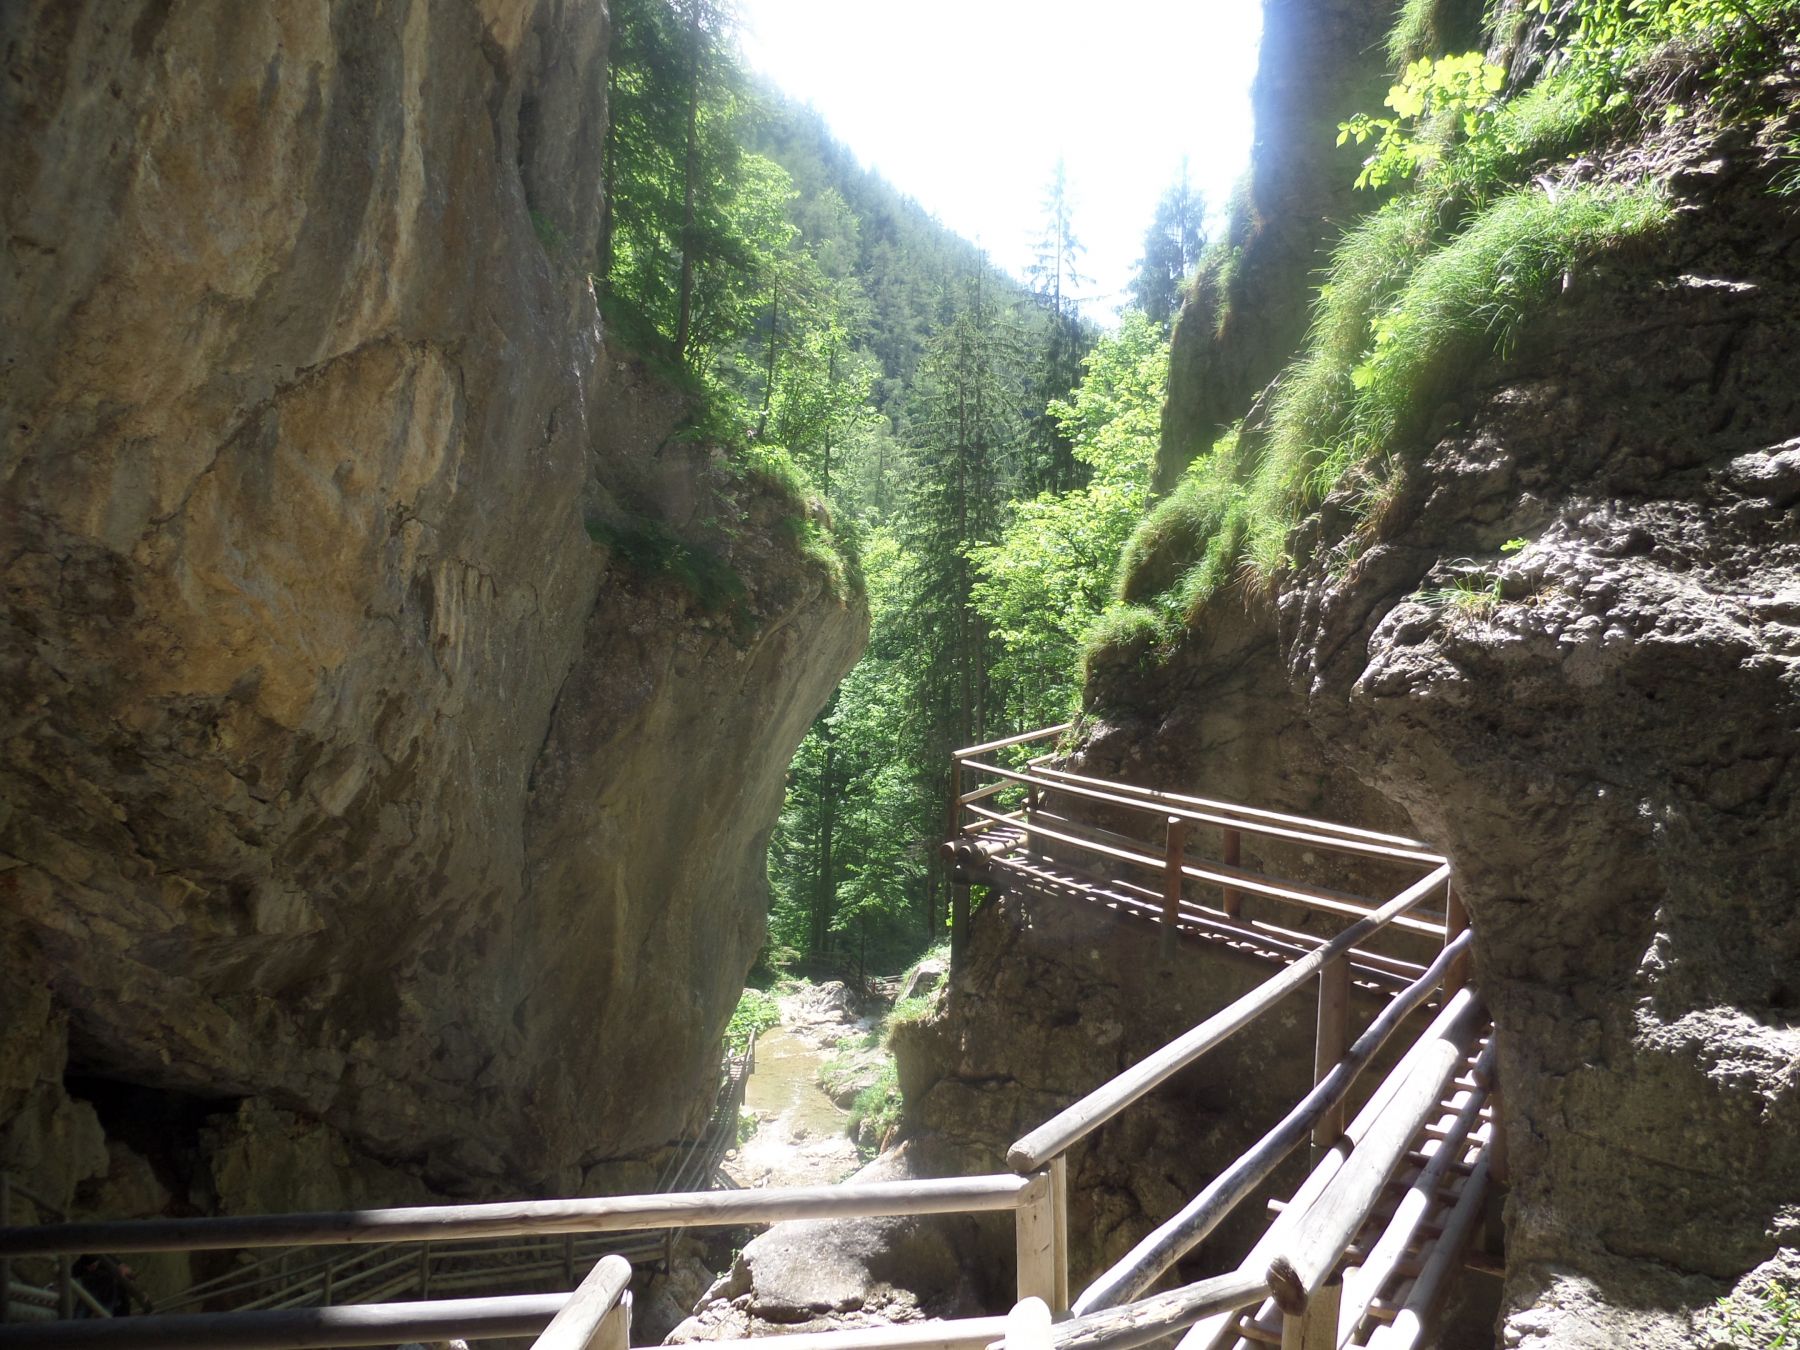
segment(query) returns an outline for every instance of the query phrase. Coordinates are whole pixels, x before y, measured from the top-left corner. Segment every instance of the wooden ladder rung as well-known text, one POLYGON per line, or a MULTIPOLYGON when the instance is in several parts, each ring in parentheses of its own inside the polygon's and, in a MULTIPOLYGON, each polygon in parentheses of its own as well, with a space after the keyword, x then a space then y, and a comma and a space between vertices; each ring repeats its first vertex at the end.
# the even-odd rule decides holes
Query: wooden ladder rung
POLYGON ((1240 1336, 1247 1340, 1279 1346, 1282 1342, 1282 1330, 1279 1323, 1272 1325, 1250 1316, 1246 1316, 1240 1319, 1237 1329, 1240 1336))
MULTIPOLYGON (((1462 1176, 1466 1176, 1472 1173, 1475 1165, 1461 1160, 1457 1160, 1446 1164, 1446 1170, 1462 1176)), ((1421 1150, 1416 1150, 1405 1156, 1408 1162, 1421 1165, 1431 1160, 1431 1155, 1427 1155, 1421 1150)))

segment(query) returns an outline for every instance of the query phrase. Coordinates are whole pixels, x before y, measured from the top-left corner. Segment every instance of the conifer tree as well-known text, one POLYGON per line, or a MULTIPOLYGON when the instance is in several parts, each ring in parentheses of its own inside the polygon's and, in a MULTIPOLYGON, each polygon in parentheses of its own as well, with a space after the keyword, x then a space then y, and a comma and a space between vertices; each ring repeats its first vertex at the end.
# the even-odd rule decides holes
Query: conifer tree
MULTIPOLYGON (((1087 279, 1079 273, 1079 260, 1085 249, 1073 232, 1073 206, 1064 162, 1059 156, 1043 198, 1044 225, 1028 275, 1045 320, 1040 359, 1041 376, 1034 401, 1039 409, 1068 396, 1079 378, 1081 361, 1091 343, 1082 323, 1077 295, 1087 279)), ((1080 484, 1084 467, 1074 458, 1070 441, 1054 418, 1041 410, 1031 423, 1028 490, 1063 491, 1080 484)))
POLYGON ((1205 204, 1203 197, 1190 186, 1187 158, 1182 158, 1178 180, 1167 189, 1159 201, 1150 227, 1146 231, 1143 254, 1137 264, 1138 271, 1130 286, 1133 305, 1166 331, 1171 327, 1181 302, 1181 286, 1198 263, 1205 246, 1204 222, 1205 204))

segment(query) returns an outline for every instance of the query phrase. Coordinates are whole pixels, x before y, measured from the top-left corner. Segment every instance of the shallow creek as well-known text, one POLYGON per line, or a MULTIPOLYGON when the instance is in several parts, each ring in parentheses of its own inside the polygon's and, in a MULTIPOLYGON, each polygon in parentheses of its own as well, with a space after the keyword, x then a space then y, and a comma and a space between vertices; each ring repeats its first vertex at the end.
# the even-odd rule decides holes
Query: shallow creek
POLYGON ((849 1115, 828 1097, 817 1081, 821 1067, 837 1054, 836 1040, 864 1029, 851 1013, 818 997, 820 991, 809 987, 779 998, 782 1025, 763 1032, 757 1039, 755 1069, 746 1086, 746 1105, 760 1118, 755 1133, 725 1160, 723 1170, 741 1187, 826 1184, 840 1181, 863 1164, 857 1148, 845 1131, 849 1115))

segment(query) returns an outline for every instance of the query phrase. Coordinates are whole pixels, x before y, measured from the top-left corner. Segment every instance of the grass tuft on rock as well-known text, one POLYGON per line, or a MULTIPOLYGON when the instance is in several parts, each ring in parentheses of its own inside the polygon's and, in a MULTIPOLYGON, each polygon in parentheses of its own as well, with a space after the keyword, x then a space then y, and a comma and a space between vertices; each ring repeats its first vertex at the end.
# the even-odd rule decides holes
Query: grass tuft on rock
POLYGON ((1509 354, 1527 317, 1554 295, 1574 269, 1620 243, 1653 230, 1671 218, 1668 197, 1658 185, 1647 183, 1513 189, 1468 215, 1448 238, 1439 223, 1449 195, 1423 189, 1389 203, 1349 232, 1336 251, 1318 302, 1306 349, 1278 381, 1266 427, 1230 433, 1196 461, 1130 540, 1122 561, 1116 606, 1103 615, 1086 642, 1088 666, 1151 655, 1195 621, 1209 600, 1236 577, 1264 585, 1292 562, 1287 548, 1294 527, 1329 495, 1344 497, 1351 517, 1375 526, 1425 422, 1468 370, 1487 356, 1509 354))

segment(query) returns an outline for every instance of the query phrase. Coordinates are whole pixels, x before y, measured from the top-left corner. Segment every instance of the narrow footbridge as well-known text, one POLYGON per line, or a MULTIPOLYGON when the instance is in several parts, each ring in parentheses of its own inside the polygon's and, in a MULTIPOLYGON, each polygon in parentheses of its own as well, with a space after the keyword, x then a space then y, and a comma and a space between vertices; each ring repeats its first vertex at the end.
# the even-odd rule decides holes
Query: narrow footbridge
MULTIPOLYGON (((1066 772, 1055 753, 1030 754, 1068 729, 1062 726, 957 752, 953 945, 965 947, 970 886, 1004 890, 1028 904, 1093 906, 1122 924, 1156 925, 1165 959, 1184 961, 1195 944, 1214 944, 1269 965, 1269 978, 1014 1142, 1004 1173, 927 1180, 219 1218, 62 1222, 0 1229, 0 1310, 10 1281, 45 1278, 45 1264, 83 1253, 380 1247, 384 1255, 449 1243, 601 1238, 672 1230, 889 1215, 1011 1213, 1016 1238, 1017 1303, 993 1316, 779 1337, 786 1350, 1126 1350, 1179 1335, 1181 1350, 1278 1345, 1290 1350, 1429 1346, 1446 1294, 1484 1236, 1491 1190, 1505 1180, 1491 1022, 1468 978, 1470 936, 1446 860, 1417 840, 1066 772), (1095 1132, 1227 1040, 1303 991, 1317 1003, 1310 1087, 1266 1133, 1109 1270, 1071 1272, 1068 1235, 1070 1151, 1105 1146, 1095 1132), (1243 1258, 1219 1264, 1194 1255, 1221 1222, 1255 1196, 1270 1216, 1260 1238, 1243 1258), (1267 1193, 1278 1167, 1308 1149, 1311 1168, 1284 1199, 1267 1193), (1354 990, 1380 1006, 1352 1038, 1354 990), (1352 866, 1382 882, 1365 893, 1339 888, 1352 866)), ((537 1350, 624 1350, 630 1337, 630 1259, 616 1252, 597 1259, 571 1293, 411 1299, 0 1325, 0 1346, 281 1350, 469 1338, 534 1338, 537 1350)))

